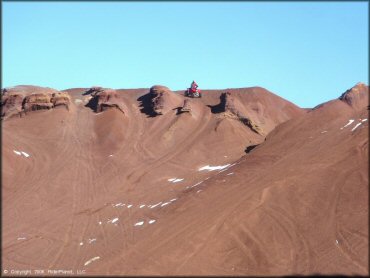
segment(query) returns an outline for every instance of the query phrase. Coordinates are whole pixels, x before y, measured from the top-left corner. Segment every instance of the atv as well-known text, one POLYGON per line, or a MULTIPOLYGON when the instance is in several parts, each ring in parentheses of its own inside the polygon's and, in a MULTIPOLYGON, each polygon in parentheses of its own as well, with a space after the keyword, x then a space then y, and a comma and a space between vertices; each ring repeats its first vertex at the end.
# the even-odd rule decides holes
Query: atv
POLYGON ((191 88, 188 88, 185 92, 185 94, 184 95, 188 97, 195 98, 201 98, 202 96, 201 91, 200 93, 200 89, 199 91, 198 89, 194 91, 193 92, 191 88))
POLYGON ((201 98, 202 96, 202 95, 199 89, 198 90, 198 86, 196 82, 194 81, 193 81, 189 89, 188 87, 187 90, 186 90, 184 95, 187 97, 196 98, 201 98))

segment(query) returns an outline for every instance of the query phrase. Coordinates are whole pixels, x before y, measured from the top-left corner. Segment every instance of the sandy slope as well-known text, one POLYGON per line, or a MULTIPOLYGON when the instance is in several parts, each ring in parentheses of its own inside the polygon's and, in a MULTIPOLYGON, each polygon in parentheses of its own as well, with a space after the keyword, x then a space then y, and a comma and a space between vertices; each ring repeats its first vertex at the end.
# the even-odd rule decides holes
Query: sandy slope
POLYGON ((3 215, 3 269, 48 269, 85 270, 87 274, 183 275, 252 275, 323 274, 368 274, 368 125, 367 118, 368 88, 359 84, 342 100, 334 100, 308 112, 261 88, 231 89, 232 103, 238 111, 260 127, 263 132, 257 133, 237 119, 230 111, 219 112, 221 91, 204 91, 203 99, 190 99, 191 113, 178 113, 184 99, 179 92, 164 91, 161 101, 163 115, 152 116, 148 89, 116 90, 123 111, 113 108, 97 113, 85 106, 92 98, 83 88, 66 90, 72 99, 68 110, 62 107, 32 112, 21 118, 14 116, 3 121, 2 177, 3 215), (217 166, 234 164, 223 170, 199 171, 202 166, 217 166), (245 156, 245 147, 260 144, 245 156), (344 128, 351 118, 355 121, 344 128))

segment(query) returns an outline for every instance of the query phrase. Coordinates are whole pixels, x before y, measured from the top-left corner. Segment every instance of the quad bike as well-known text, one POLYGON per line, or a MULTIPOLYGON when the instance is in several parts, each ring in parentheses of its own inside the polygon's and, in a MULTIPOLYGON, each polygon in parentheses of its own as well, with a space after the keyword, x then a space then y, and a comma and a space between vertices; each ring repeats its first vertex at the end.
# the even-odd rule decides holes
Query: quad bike
POLYGON ((188 97, 197 98, 201 98, 202 96, 202 95, 199 89, 197 87, 199 86, 194 82, 196 81, 193 81, 189 89, 188 87, 187 90, 186 90, 184 95, 188 97))
POLYGON ((201 92, 198 89, 194 91, 190 88, 188 88, 185 92, 185 96, 195 98, 201 98, 202 96, 201 92))

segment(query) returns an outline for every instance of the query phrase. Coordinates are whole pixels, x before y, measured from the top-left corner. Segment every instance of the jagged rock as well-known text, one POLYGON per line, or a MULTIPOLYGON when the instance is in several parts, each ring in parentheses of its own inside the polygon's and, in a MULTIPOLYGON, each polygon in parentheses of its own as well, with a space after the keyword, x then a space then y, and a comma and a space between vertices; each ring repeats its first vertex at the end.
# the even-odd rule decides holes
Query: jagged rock
POLYGON ((39 93, 35 94, 32 94, 28 96, 27 95, 23 101, 23 108, 24 112, 39 110, 44 109, 50 109, 54 106, 51 102, 51 95, 47 94, 44 94, 39 93))
POLYGON ((150 87, 150 92, 152 99, 152 107, 154 111, 157 115, 162 115, 164 111, 162 110, 164 109, 165 97, 166 94, 172 93, 170 89, 168 87, 157 85, 150 87))
POLYGON ((262 135, 263 133, 262 129, 254 122, 241 111, 241 108, 237 107, 239 106, 236 99, 234 97, 230 92, 225 92, 221 94, 220 99, 220 104, 214 109, 217 110, 219 114, 220 112, 224 114, 224 117, 236 119, 243 123, 243 124, 247 126, 253 131, 258 134, 262 135))
POLYGON ((182 101, 182 98, 171 91, 168 87, 160 85, 155 85, 150 88, 150 93, 142 97, 143 103, 146 107, 149 103, 149 107, 145 108, 148 110, 148 114, 152 114, 153 116, 158 115, 162 115, 173 109, 174 109, 180 106, 182 101))
POLYGON ((100 92, 104 91, 104 88, 99 86, 95 86, 91 87, 91 88, 87 90, 85 94, 95 95, 96 94, 100 92))
POLYGON ((368 99, 369 92, 368 91, 368 86, 365 84, 360 82, 355 85, 355 86, 350 89, 349 89, 338 98, 343 101, 352 107, 356 109, 360 109, 366 106, 363 104, 369 102, 365 100, 368 99))
POLYGON ((67 93, 59 92, 57 93, 53 93, 52 96, 51 101, 53 105, 53 107, 60 106, 65 106, 69 111, 70 98, 68 94, 67 93))
POLYGON ((116 91, 112 89, 104 89, 100 87, 94 87, 90 89, 93 92, 91 93, 92 97, 89 102, 86 106, 90 107, 92 109, 96 112, 101 112, 111 108, 116 108, 122 112, 123 113, 125 113, 125 105, 122 99, 121 99, 116 91))
POLYGON ((22 110, 22 104, 24 97, 22 94, 8 94, 4 95, 4 91, 3 94, 1 102, 1 117, 10 116, 17 114, 20 114, 22 110))
POLYGON ((4 88, 2 91, 2 99, 1 106, 2 110, 1 115, 2 118, 7 118, 16 115, 22 115, 30 111, 40 110, 45 109, 50 109, 61 105, 65 105, 67 109, 70 102, 70 98, 68 93, 60 92, 54 89, 35 86, 22 85, 14 87, 4 88))
POLYGON ((182 113, 186 113, 186 112, 190 113, 192 110, 191 106, 190 101, 189 99, 186 99, 185 98, 184 103, 182 107, 179 112, 182 113))

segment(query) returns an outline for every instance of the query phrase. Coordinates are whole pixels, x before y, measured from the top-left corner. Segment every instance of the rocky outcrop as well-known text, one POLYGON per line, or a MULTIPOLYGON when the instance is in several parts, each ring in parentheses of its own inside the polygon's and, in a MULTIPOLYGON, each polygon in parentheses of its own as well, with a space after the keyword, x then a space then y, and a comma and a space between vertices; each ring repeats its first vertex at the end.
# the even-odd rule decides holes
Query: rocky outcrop
POLYGON ((35 94, 32 94, 28 96, 27 95, 23 101, 23 108, 24 112, 26 112, 44 109, 50 109, 54 106, 51 102, 51 95, 47 94, 44 94, 39 93, 35 94))
POLYGON ((172 93, 168 87, 157 85, 150 88, 150 94, 152 98, 152 108, 154 112, 158 115, 162 115, 164 113, 165 103, 165 99, 169 96, 167 95, 172 93))
POLYGON ((220 99, 220 103, 216 106, 213 107, 212 110, 215 113, 223 113, 222 117, 230 118, 238 120, 248 127, 253 131, 258 134, 262 135, 264 133, 263 132, 260 126, 258 125, 243 112, 243 108, 241 104, 230 92, 225 92, 221 94, 220 99))
POLYGON ((192 109, 191 107, 191 103, 189 99, 185 99, 184 102, 183 106, 180 108, 179 113, 191 113, 192 109))
POLYGON ((360 109, 366 107, 365 103, 368 103, 369 94, 368 87, 366 84, 360 82, 355 85, 355 86, 350 89, 349 89, 338 98, 343 101, 355 109, 360 109))
POLYGON ((69 109, 70 99, 69 93, 60 92, 54 89, 34 86, 17 86, 9 88, 3 88, 2 93, 1 110, 2 108, 1 117, 4 118, 8 118, 12 116, 17 115, 22 116, 28 112, 33 111, 47 109, 51 109, 58 106, 65 106, 66 109, 69 109))
POLYGON ((171 91, 168 87, 160 85, 156 85, 151 87, 148 93, 136 99, 141 102, 141 107, 142 107, 141 111, 151 117, 154 117, 158 115, 162 115, 172 110, 176 110, 182 104, 183 98, 171 91))
POLYGON ((18 93, 10 94, 5 94, 3 90, 2 94, 1 105, 1 117, 3 118, 6 116, 10 116, 20 114, 22 110, 22 104, 24 97, 22 94, 16 94, 18 93))
POLYGON ((52 93, 51 103, 53 104, 53 107, 61 106, 65 106, 69 111, 70 99, 70 95, 69 97, 68 93, 62 92, 52 93))
POLYGON ((87 105, 85 105, 89 107, 98 113, 106 110, 114 108, 117 109, 123 113, 125 113, 124 111, 126 110, 124 101, 123 100, 119 95, 117 91, 112 89, 108 89, 99 87, 92 87, 87 91, 91 96, 91 98, 87 105))

